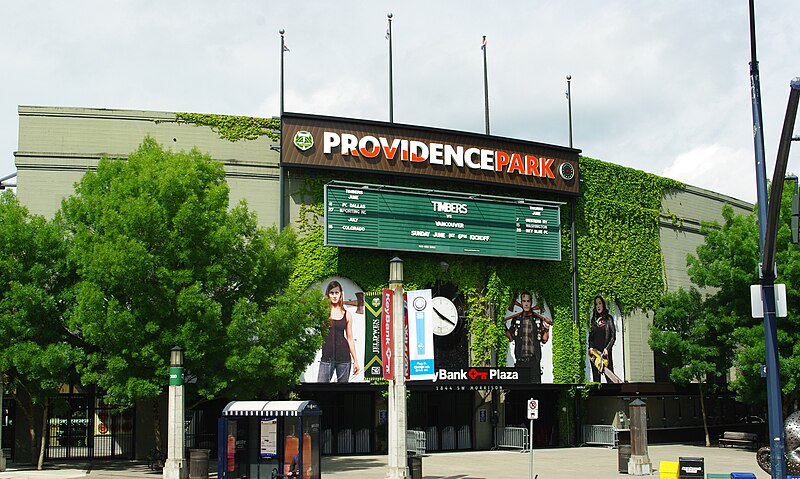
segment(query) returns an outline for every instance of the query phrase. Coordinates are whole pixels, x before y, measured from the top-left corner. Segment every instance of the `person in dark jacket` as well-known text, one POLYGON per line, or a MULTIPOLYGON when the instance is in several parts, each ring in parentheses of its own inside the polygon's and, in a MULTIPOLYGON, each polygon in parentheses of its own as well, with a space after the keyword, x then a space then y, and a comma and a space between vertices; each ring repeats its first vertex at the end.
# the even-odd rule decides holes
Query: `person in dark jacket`
MULTIPOLYGON (((616 340, 616 331, 613 318, 609 312, 605 300, 598 294, 594 299, 588 342, 590 351, 593 349, 600 353, 601 357, 607 360, 607 364, 605 367, 613 372, 614 370, 612 351, 613 346, 616 340)), ((590 361, 592 364, 592 376, 594 382, 600 382, 601 372, 597 367, 595 363, 590 361)))

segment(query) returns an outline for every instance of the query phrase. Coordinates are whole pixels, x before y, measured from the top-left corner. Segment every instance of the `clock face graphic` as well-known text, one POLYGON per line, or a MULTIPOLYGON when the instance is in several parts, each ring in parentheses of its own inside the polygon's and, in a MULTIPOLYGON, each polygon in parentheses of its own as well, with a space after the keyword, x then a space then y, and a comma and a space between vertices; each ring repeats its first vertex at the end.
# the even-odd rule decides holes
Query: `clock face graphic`
POLYGON ((453 332, 457 327, 459 318, 457 309, 453 302, 447 298, 442 296, 437 296, 432 299, 433 318, 433 333, 439 336, 446 336, 453 332))
POLYGON ((575 170, 572 164, 566 162, 559 165, 559 171, 560 175, 564 180, 568 181, 574 178, 575 170))

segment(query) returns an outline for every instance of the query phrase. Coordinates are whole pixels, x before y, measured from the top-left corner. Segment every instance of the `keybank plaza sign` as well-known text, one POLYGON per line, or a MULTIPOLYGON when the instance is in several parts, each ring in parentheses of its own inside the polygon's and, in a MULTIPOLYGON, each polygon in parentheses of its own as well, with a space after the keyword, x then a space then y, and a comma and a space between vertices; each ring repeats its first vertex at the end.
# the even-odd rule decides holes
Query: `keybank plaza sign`
POLYGON ((281 164, 285 166, 308 167, 341 170, 358 170, 395 175, 444 178, 471 182, 494 183, 552 191, 575 195, 579 193, 578 150, 564 147, 462 132, 377 122, 310 115, 284 114, 281 125, 281 164))

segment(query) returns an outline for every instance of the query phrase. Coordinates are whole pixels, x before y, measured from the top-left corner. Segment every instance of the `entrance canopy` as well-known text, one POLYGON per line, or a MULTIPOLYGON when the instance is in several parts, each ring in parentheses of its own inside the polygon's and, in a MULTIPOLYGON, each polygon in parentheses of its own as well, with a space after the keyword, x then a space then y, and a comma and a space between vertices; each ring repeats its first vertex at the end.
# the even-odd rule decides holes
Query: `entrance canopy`
POLYGON ((322 411, 316 402, 312 401, 232 401, 226 405, 222 412, 222 416, 243 416, 266 417, 305 416, 316 415, 321 415, 322 411))

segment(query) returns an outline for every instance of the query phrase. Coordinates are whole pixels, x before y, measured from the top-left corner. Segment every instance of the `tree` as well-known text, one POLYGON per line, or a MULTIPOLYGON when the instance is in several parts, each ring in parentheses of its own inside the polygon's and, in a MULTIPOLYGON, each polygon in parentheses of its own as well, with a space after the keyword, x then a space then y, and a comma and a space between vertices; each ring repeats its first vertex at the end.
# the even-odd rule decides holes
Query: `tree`
MULTIPOLYGON (((65 314, 74 282, 74 275, 66 261, 67 251, 61 228, 54 222, 48 222, 40 216, 31 216, 11 192, 3 192, 0 196, 0 378, 7 381, 21 410, 27 419, 30 442, 35 447, 36 435, 34 418, 40 414, 46 419, 62 385, 76 378, 76 366, 81 358, 80 339, 67 327, 65 314)), ((47 421, 44 420, 39 435, 38 469, 43 467, 47 421)))
POLYGON ((713 307, 713 300, 705 300, 697 289, 693 288, 688 292, 682 289, 664 295, 655 313, 649 343, 654 351, 662 354, 661 361, 670 371, 670 379, 678 384, 698 383, 706 446, 710 446, 710 442, 704 398, 704 389, 708 387, 709 378, 723 376, 732 363, 733 339, 731 335, 733 328, 733 319, 720 313, 719 309, 713 307))
MULTIPOLYGON (((739 399, 750 404, 764 405, 766 395, 765 382, 759 373, 765 361, 763 322, 760 318, 752 319, 749 286, 759 284, 758 273, 760 255, 757 220, 755 215, 735 215, 731 207, 726 205, 723 209, 724 224, 703 224, 702 231, 707 235, 704 243, 697 248, 697 256, 691 255, 687 258, 689 276, 694 284, 711 290, 709 309, 716 312, 721 321, 732 321, 736 349, 734 365, 738 373, 730 385, 739 399)), ((791 189, 785 189, 781 204, 780 221, 776 245, 777 283, 786 283, 789 312, 788 318, 778 318, 778 350, 784 409, 784 414, 797 409, 800 404, 800 314, 796 307, 800 300, 800 246, 790 243, 791 189)))
MULTIPOLYGON (((221 165, 195 149, 187 153, 166 151, 149 136, 126 160, 104 159, 76 185, 76 194, 64 201, 60 214, 71 235, 70 259, 76 266, 80 277, 70 318, 70 327, 80 331, 87 346, 87 361, 81 370, 83 382, 96 384, 106 393, 105 401, 125 408, 140 400, 157 398, 167 384, 169 350, 177 344, 185 349, 185 366, 201 397, 275 397, 294 385, 320 345, 327 313, 320 293, 303 293, 288 289, 288 279, 294 264, 296 237, 290 229, 260 228, 243 202, 229 210, 229 192, 221 165)), ((160 446, 159 423, 155 422, 156 444, 160 446)))

